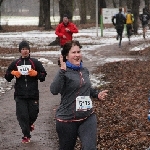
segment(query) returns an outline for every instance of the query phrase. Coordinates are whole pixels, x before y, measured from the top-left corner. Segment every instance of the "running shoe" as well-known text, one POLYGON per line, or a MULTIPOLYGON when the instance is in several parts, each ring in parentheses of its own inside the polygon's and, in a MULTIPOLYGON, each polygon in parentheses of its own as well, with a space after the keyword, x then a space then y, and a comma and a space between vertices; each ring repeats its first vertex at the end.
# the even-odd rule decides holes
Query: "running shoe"
POLYGON ((29 143, 30 142, 30 138, 24 137, 23 136, 22 143, 29 143))
POLYGON ((34 128, 34 124, 33 123, 30 127, 30 131, 32 132, 33 131, 35 127, 34 128))

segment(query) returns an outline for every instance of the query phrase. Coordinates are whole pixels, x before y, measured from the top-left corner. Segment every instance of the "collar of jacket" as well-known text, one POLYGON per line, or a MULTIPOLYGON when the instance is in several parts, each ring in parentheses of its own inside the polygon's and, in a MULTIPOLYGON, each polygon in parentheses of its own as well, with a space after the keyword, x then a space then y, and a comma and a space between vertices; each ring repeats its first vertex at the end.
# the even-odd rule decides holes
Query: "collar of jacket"
POLYGON ((82 62, 80 62, 80 66, 75 66, 77 65, 72 64, 68 61, 66 61, 66 65, 67 67, 77 71, 81 69, 82 67, 82 62))
POLYGON ((65 25, 63 21, 63 24, 65 27, 69 25, 69 22, 66 24, 65 25))
POLYGON ((23 59, 21 55, 20 59, 23 60, 28 60, 30 57, 30 53, 29 56, 24 58, 23 59))

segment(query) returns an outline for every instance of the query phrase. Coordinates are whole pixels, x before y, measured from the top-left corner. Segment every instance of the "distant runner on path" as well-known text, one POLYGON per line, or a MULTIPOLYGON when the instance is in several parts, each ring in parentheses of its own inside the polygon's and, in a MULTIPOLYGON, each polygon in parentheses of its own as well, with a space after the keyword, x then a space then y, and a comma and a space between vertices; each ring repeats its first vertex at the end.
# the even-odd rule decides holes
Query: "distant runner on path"
POLYGON ((133 28, 134 17, 133 14, 132 14, 130 9, 128 9, 126 16, 126 26, 127 32, 127 36, 129 40, 129 45, 130 43, 130 38, 132 34, 133 28))
POLYGON ((143 12, 144 13, 140 14, 139 18, 140 18, 143 30, 143 38, 145 39, 146 38, 146 34, 148 27, 148 23, 150 19, 150 17, 149 12, 148 14, 145 8, 143 8, 143 12))
POLYGON ((117 36, 116 39, 119 40, 119 47, 121 47, 122 35, 124 29, 124 25, 126 22, 126 18, 124 14, 122 12, 122 8, 119 8, 119 13, 115 14, 112 18, 112 22, 115 27, 117 32, 117 36))

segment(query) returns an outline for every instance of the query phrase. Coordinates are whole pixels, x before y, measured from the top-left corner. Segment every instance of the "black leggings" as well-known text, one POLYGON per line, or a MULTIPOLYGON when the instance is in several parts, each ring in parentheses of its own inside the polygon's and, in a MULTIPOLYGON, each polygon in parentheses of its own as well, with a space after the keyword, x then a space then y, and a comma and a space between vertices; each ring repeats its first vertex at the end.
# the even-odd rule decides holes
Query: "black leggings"
POLYGON ((130 36, 131 36, 132 32, 132 24, 127 24, 126 27, 127 31, 127 35, 130 36))
POLYGON ((122 40, 122 35, 124 28, 118 28, 120 29, 116 29, 119 36, 120 36, 120 40, 122 40))
POLYGON ((56 121, 56 130, 59 138, 59 142, 60 148, 59 150, 74 150, 74 149, 78 135, 80 139, 82 144, 82 150, 96 150, 96 148, 97 142, 96 144, 97 138, 97 121, 96 116, 97 115, 93 114, 85 120, 77 122, 64 122, 56 121))
POLYGON ((16 113, 17 119, 22 130, 22 132, 24 135, 24 137, 28 137, 29 139, 31 137, 30 132, 30 127, 36 120, 38 116, 39 110, 39 102, 35 100, 21 99, 15 98, 16 104, 16 113))

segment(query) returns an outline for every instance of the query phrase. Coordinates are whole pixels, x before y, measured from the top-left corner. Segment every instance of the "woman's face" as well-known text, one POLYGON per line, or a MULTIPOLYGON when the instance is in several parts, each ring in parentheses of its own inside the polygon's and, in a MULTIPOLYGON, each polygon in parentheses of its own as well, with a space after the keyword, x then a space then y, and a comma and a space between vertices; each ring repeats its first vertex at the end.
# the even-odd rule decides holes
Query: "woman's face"
POLYGON ((66 57, 67 60, 74 65, 79 66, 80 66, 80 63, 82 59, 81 51, 79 47, 80 46, 75 45, 74 47, 73 45, 69 52, 67 56, 66 57))

